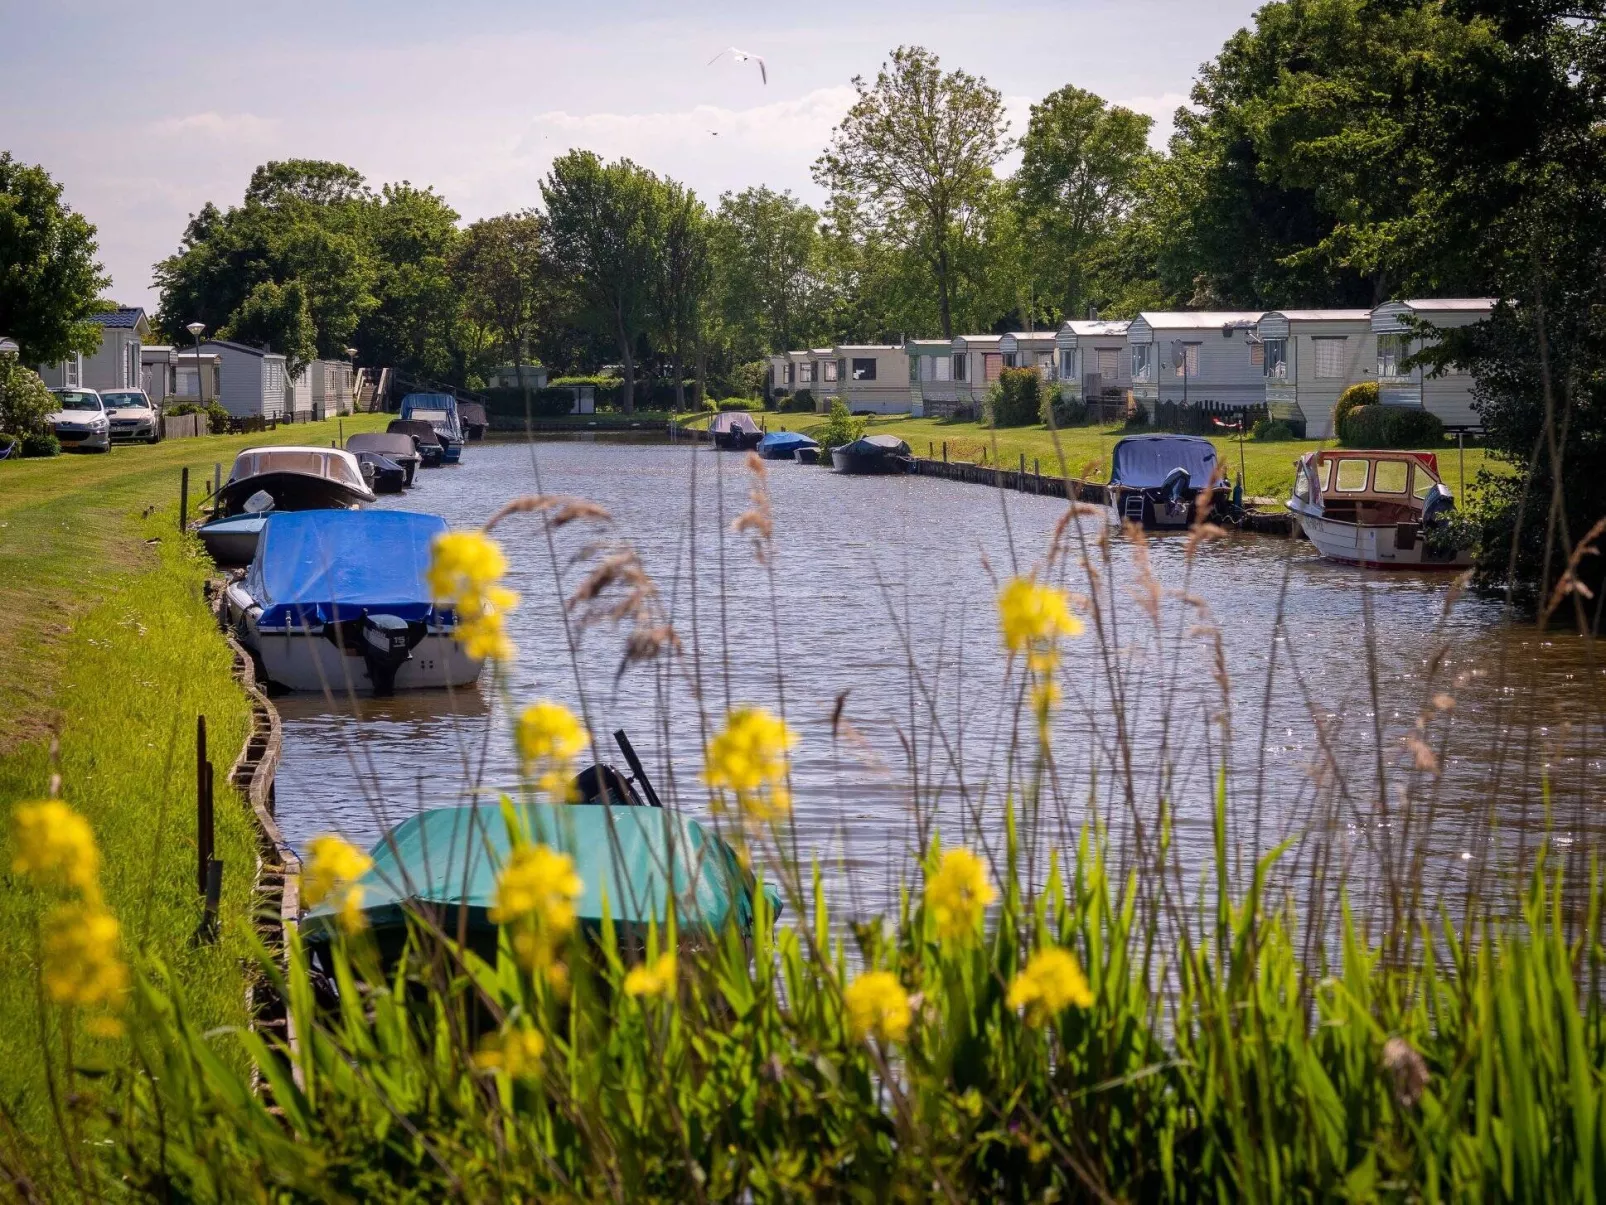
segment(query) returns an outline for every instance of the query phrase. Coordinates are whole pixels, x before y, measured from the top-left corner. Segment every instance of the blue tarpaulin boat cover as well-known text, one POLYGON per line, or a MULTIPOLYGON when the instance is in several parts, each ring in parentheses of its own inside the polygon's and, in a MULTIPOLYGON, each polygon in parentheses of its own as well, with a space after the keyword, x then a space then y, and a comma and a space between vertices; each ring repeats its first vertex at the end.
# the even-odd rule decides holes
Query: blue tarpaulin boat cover
POLYGON ((737 411, 721 412, 712 418, 709 424, 709 431, 715 433, 734 433, 757 434, 761 429, 749 413, 737 411))
POLYGON ((766 452, 790 452, 799 447, 819 447, 817 441, 798 432, 781 431, 768 434, 757 444, 757 450, 762 454, 766 452))
POLYGON ((246 590, 263 608, 258 627, 270 629, 353 620, 371 612, 392 615, 409 622, 429 622, 437 616, 426 580, 433 540, 448 529, 440 516, 400 511, 315 510, 272 514, 267 520, 244 583, 246 590))
MULTIPOLYGON (((698 822, 663 808, 639 806, 508 804, 508 808, 524 839, 570 854, 583 887, 574 907, 581 925, 595 929, 606 910, 616 925, 641 928, 665 919, 672 882, 678 924, 717 931, 732 920, 746 933, 754 918, 750 879, 725 841, 698 822)), ((374 863, 357 883, 364 888, 363 913, 374 929, 400 925, 409 901, 443 907, 467 906, 470 927, 482 930, 492 926, 487 913, 495 901, 498 876, 512 846, 504 812, 489 806, 430 809, 400 823, 370 851, 374 863)), ((302 930, 310 936, 329 931, 332 914, 322 905, 306 916, 302 930)), ((782 903, 773 887, 765 885, 773 917, 782 903)))
POLYGON ((449 417, 446 426, 455 438, 461 438, 461 429, 458 406, 454 395, 445 393, 426 393, 421 392, 405 395, 401 405, 401 419, 410 419, 416 411, 445 411, 449 417))
POLYGON ((1211 484, 1218 462, 1216 449, 1208 440, 1194 436, 1159 434, 1125 437, 1116 444, 1112 458, 1112 471, 1109 484, 1142 489, 1160 487, 1174 468, 1182 467, 1189 473, 1191 488, 1204 489, 1211 484))

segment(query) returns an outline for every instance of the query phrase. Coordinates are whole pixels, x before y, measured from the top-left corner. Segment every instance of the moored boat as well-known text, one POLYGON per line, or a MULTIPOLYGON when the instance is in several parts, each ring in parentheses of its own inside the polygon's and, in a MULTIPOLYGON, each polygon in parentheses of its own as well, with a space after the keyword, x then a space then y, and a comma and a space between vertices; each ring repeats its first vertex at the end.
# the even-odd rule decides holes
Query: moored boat
POLYGON ((456 618, 452 611, 434 606, 426 578, 434 540, 448 529, 441 517, 404 511, 327 510, 278 513, 268 516, 246 575, 224 588, 223 616, 245 645, 259 656, 269 680, 290 690, 389 694, 391 690, 470 685, 480 676, 481 660, 468 656, 455 640, 456 618))
POLYGON ((1125 436, 1115 444, 1107 492, 1110 504, 1119 519, 1140 524, 1143 528, 1160 530, 1189 528, 1201 514, 1209 516, 1225 498, 1225 487, 1217 452, 1210 440, 1195 436, 1171 434, 1125 436))
POLYGON ((778 460, 794 460, 800 448, 819 448, 818 442, 810 437, 797 432, 778 431, 765 434, 756 446, 756 450, 760 458, 778 460))
POLYGON ((837 472, 852 474, 891 474, 908 472, 912 466, 911 448, 904 440, 892 435, 870 435, 831 450, 832 465, 837 472))
POLYGON ((400 464, 377 452, 363 451, 355 453, 365 480, 375 493, 399 493, 405 489, 408 481, 408 472, 400 464))
POLYGON ((745 451, 755 448, 765 434, 750 414, 742 411, 724 411, 711 418, 708 429, 716 446, 723 450, 745 451))
POLYGON ((234 516, 218 518, 201 525, 196 532, 214 563, 222 568, 233 569, 249 565, 254 555, 260 534, 267 521, 267 514, 246 514, 234 516))
POLYGON ((1471 545, 1456 534, 1449 520, 1454 508, 1454 496, 1439 476, 1435 454, 1422 452, 1346 450, 1325 450, 1306 454, 1296 461, 1295 484, 1287 504, 1303 533, 1323 558, 1367 568, 1458 569, 1471 565, 1471 545))
POLYGON ((477 442, 483 440, 489 424, 488 416, 484 406, 477 402, 465 401, 458 403, 458 413, 466 442, 477 442))
MULTIPOLYGON (((750 938, 756 913, 754 882, 730 846, 711 829, 670 809, 613 803, 585 806, 505 803, 500 811, 493 807, 430 808, 400 823, 371 848, 372 866, 355 884, 363 890, 361 911, 383 957, 394 958, 407 938, 407 913, 431 915, 440 929, 455 934, 461 916, 470 948, 491 960, 496 954, 499 927, 490 920, 500 869, 509 859, 515 839, 536 842, 570 856, 582 890, 573 907, 578 928, 589 938, 599 937, 606 913, 619 941, 639 945, 654 925, 662 932, 672 896, 678 930, 683 937, 714 937, 732 926, 750 938)), ((315 946, 326 943, 339 928, 334 909, 322 904, 303 917, 301 932, 315 946)), ((767 884, 764 890, 770 921, 781 911, 779 894, 767 884)))
POLYGON ((351 453, 337 449, 310 447, 260 447, 243 450, 236 458, 228 481, 219 491, 213 503, 211 518, 195 531, 215 563, 224 568, 236 568, 249 564, 268 513, 329 509, 347 509, 373 502, 376 496, 361 465, 351 453))
POLYGON ((434 428, 430 423, 421 420, 397 419, 388 424, 386 434, 402 434, 411 438, 422 467, 439 467, 444 461, 445 448, 434 428))
POLYGON ((817 444, 812 446, 800 446, 796 448, 793 455, 798 463, 806 465, 819 465, 821 456, 822 450, 817 444))
POLYGON ((373 432, 353 435, 346 439, 346 450, 358 455, 365 452, 376 453, 401 466, 405 473, 405 485, 409 487, 414 484, 417 469, 423 460, 413 437, 405 432, 373 432))
POLYGON ((402 419, 428 423, 434 430, 443 450, 442 461, 446 464, 459 464, 464 439, 456 399, 451 393, 412 393, 403 398, 400 411, 402 419))

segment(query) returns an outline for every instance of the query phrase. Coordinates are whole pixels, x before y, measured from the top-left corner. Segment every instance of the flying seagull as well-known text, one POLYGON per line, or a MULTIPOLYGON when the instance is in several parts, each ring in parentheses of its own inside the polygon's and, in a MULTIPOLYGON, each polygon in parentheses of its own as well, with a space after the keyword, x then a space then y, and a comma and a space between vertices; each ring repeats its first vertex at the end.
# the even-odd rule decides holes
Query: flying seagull
POLYGON ((717 53, 709 62, 709 66, 725 55, 729 55, 737 62, 755 61, 759 66, 762 80, 767 86, 767 71, 764 58, 731 46, 717 53))

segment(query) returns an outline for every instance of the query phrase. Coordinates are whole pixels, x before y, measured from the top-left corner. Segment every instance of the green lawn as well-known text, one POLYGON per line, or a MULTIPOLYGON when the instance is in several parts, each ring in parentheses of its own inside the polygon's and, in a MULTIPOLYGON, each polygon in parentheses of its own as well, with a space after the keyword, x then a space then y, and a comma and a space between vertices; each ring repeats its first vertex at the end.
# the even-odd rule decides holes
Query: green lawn
MULTIPOLYGON (((1028 470, 1037 464, 1045 474, 1066 472, 1081 480, 1105 480, 1112 448, 1126 432, 1122 427, 1077 427, 1064 429, 1056 433, 1041 425, 993 430, 981 423, 915 418, 906 415, 871 417, 870 431, 897 435, 908 442, 916 455, 941 458, 945 441, 950 459, 997 463, 1006 468, 1018 468, 1024 454, 1028 470)), ((1311 440, 1270 443, 1211 436, 1228 471, 1236 476, 1242 463, 1247 495, 1285 499, 1292 486, 1294 461, 1307 451, 1338 444, 1311 440)), ((824 423, 824 415, 766 412, 762 417, 769 430, 787 429, 806 432, 824 423)), ((1458 496, 1462 495, 1460 462, 1455 447, 1438 449, 1441 474, 1458 496)), ((1469 484, 1487 461, 1482 448, 1468 448, 1465 453, 1465 479, 1469 484)), ((707 414, 688 419, 688 425, 705 426, 707 414)))
MULTIPOLYGON (((40 460, 0 462, 0 874, 10 871, 10 812, 17 803, 45 796, 52 769, 61 774, 61 795, 89 818, 101 846, 106 900, 122 922, 125 947, 147 949, 175 970, 188 990, 194 1022, 203 1028, 244 1021, 248 894, 256 850, 247 808, 221 781, 245 739, 249 716, 245 698, 232 680, 230 655, 204 602, 202 585, 213 569, 197 541, 177 532, 179 469, 191 468, 192 505, 218 462, 225 473, 238 449, 267 442, 327 444, 341 432, 329 421, 250 436, 204 437, 40 460), (223 941, 217 946, 193 950, 188 940, 201 914, 195 880, 194 733, 196 714, 207 715, 218 787, 217 852, 224 862, 223 941), (49 738, 60 740, 54 767, 49 738)), ((0 1101, 30 1139, 49 1145, 45 1050, 59 1071, 59 1033, 42 1045, 35 1004, 35 925, 47 901, 18 883, 8 883, 0 902, 0 1101)), ((77 1062, 100 1061, 118 1054, 80 1036, 74 1045, 77 1062)), ((386 415, 360 415, 344 419, 344 433, 383 428, 386 415)))

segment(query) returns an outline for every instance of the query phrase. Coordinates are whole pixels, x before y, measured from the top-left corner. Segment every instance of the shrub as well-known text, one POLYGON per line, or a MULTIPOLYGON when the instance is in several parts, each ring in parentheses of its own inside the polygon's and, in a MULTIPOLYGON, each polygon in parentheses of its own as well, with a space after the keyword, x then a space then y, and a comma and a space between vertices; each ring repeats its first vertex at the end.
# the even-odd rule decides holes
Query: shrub
POLYGON ((1348 447, 1387 448, 1410 448, 1431 447, 1442 443, 1444 436, 1442 421, 1426 410, 1370 404, 1352 408, 1344 415, 1337 432, 1341 444, 1348 447))
POLYGON ((867 419, 853 416, 844 402, 839 399, 832 402, 825 425, 810 432, 825 450, 851 443, 863 436, 867 426, 867 419))
POLYGON ((1335 435, 1339 432, 1343 419, 1352 411, 1362 406, 1379 404, 1380 400, 1379 388, 1376 380, 1358 383, 1346 388, 1340 395, 1335 403, 1331 417, 1331 430, 1335 435))
POLYGON ((989 419, 994 426, 1004 427, 1029 425, 1041 422, 1045 402, 1042 377, 1034 368, 1005 368, 989 391, 986 405, 989 419))
POLYGON ((45 432, 45 418, 57 409, 55 400, 38 375, 9 356, 0 356, 0 430, 26 435, 33 432, 45 432))
POLYGON ((1255 440, 1265 442, 1283 442, 1295 439, 1296 435, 1289 423, 1280 419, 1262 418, 1255 423, 1252 429, 1252 435, 1255 440))
POLYGON ((750 411, 754 405, 753 399, 740 397, 720 399, 716 404, 719 411, 750 411))
POLYGON ((200 407, 194 403, 187 402, 163 408, 164 415, 179 417, 200 413, 200 407))
MULTIPOLYGON (((530 390, 529 415, 534 418, 550 418, 570 414, 575 400, 571 389, 549 386, 530 390)), ((481 391, 488 416, 522 421, 526 414, 524 392, 516 387, 500 387, 481 391)))
POLYGON ((803 388, 798 390, 788 398, 778 396, 776 400, 776 408, 781 411, 792 412, 814 412, 817 408, 815 399, 811 389, 803 388))
POLYGON ((1150 417, 1147 408, 1141 403, 1135 402, 1124 423, 1126 429, 1131 430, 1146 428, 1150 425, 1150 417))
POLYGON ((1051 403, 1051 412, 1054 425, 1059 428, 1085 425, 1088 420, 1089 408, 1084 400, 1055 397, 1051 403))
POLYGON ((214 400, 208 403, 204 411, 208 420, 208 428, 210 433, 219 433, 227 430, 231 417, 229 413, 221 404, 214 400))
POLYGON ((53 432, 46 431, 30 431, 22 436, 21 454, 26 457, 53 457, 60 453, 60 444, 53 432))

